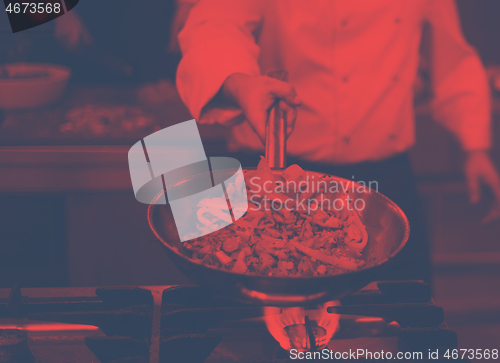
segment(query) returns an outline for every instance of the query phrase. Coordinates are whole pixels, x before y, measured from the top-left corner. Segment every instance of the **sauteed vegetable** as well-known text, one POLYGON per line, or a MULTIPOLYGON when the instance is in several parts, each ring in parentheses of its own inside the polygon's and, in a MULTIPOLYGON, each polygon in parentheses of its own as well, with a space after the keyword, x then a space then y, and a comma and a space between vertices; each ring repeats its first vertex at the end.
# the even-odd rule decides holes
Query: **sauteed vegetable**
MULTIPOLYGON (((186 252, 193 259, 207 265, 240 273, 270 276, 287 276, 306 277, 328 275, 357 270, 366 263, 360 255, 368 240, 366 229, 359 218, 358 211, 350 203, 349 195, 344 185, 335 193, 329 192, 328 177, 316 178, 309 175, 297 165, 292 165, 284 171, 282 178, 276 178, 263 157, 256 171, 245 171, 246 190, 249 202, 249 208, 246 214, 234 223, 225 228, 195 239, 183 243, 186 252), (336 203, 332 204, 334 195, 336 203)), ((213 220, 222 216, 212 215, 206 208, 197 214, 200 224, 199 228, 209 228, 213 220)), ((215 198, 202 201, 199 205, 220 205, 221 201, 215 198)), ((238 192, 236 186, 227 187, 228 193, 238 192)))

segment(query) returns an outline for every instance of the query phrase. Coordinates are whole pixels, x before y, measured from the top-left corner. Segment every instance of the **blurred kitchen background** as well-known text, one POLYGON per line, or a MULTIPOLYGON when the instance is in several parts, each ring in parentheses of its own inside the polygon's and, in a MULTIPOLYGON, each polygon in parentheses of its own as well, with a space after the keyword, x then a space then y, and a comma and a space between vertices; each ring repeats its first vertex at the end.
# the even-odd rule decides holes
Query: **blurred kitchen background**
MULTIPOLYGON (((127 153, 132 143, 156 130, 191 118, 178 96, 173 81, 180 55, 168 48, 175 8, 174 1, 84 0, 75 9, 93 38, 93 44, 77 49, 69 49, 56 39, 54 22, 20 33, 11 34, 6 13, 0 13, 0 62, 41 62, 61 64, 71 68, 72 76, 61 98, 54 104, 28 110, 3 111, 0 121, 0 287, 10 287, 17 282, 24 286, 162 285, 188 282, 166 257, 149 228, 146 217, 147 206, 138 203, 133 196, 127 162, 127 153)), ((500 220, 483 227, 480 222, 493 198, 487 190, 480 205, 470 206, 461 170, 462 155, 454 138, 431 119, 426 101, 424 66, 417 104, 417 145, 411 152, 432 239, 432 252, 435 272, 434 289, 437 304, 444 307, 448 326, 459 333, 459 343, 465 348, 494 348, 500 336, 500 220)), ((497 0, 459 0, 458 4, 466 38, 479 52, 490 76, 493 97, 492 108, 495 144, 492 155, 498 166, 500 161, 500 4, 497 0)), ((204 126, 199 128, 208 155, 224 152, 226 129, 218 126, 204 126)))

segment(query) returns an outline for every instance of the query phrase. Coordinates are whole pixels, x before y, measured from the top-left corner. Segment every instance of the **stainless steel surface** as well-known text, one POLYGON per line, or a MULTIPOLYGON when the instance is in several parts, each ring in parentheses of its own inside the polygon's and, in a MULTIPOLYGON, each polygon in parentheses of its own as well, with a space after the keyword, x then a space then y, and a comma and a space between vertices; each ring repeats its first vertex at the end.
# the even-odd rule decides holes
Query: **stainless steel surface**
MULTIPOLYGON (((27 345, 37 362, 63 363, 70 362, 79 363, 120 361, 148 363, 169 362, 211 362, 222 363, 251 362, 284 363, 290 361, 289 352, 280 349, 278 342, 269 334, 276 331, 271 324, 266 326, 265 321, 284 323, 289 314, 280 317, 283 309, 263 310, 259 307, 250 307, 234 303, 212 295, 204 287, 179 285, 175 286, 144 286, 139 288, 151 291, 154 298, 154 312, 152 317, 151 340, 146 337, 145 345, 149 345, 149 355, 142 350, 136 359, 137 350, 128 351, 126 345, 117 345, 120 341, 134 344, 139 342, 138 337, 130 340, 126 331, 133 321, 126 319, 126 323, 108 333, 106 328, 93 331, 30 331, 17 333, 21 338, 27 336, 27 345), (102 342, 98 346, 89 342, 102 342)), ((336 318, 325 317, 336 331, 332 339, 325 341, 326 347, 334 352, 345 352, 358 349, 391 352, 395 355, 398 351, 425 351, 442 347, 456 348, 456 340, 439 313, 442 309, 432 303, 430 286, 417 281, 378 281, 370 284, 361 290, 345 297, 337 308, 342 308, 347 315, 339 316, 340 324, 336 328, 336 318), (424 337, 425 348, 415 349, 415 344, 421 344, 424 337), (356 317, 351 313, 360 313, 366 317, 356 317)), ((106 300, 111 305, 101 305, 105 312, 110 307, 118 308, 122 303, 130 305, 132 295, 106 295, 110 300, 95 288, 26 288, 21 291, 23 308, 28 315, 30 311, 39 311, 43 302, 43 310, 55 313, 54 319, 72 312, 92 319, 87 313, 94 310, 102 311, 94 305, 106 300)), ((308 319, 326 329, 326 324, 319 324, 318 315, 320 310, 308 309, 308 319)), ((9 298, 12 289, 0 289, 0 299, 9 298)), ((122 293, 132 289, 115 287, 107 290, 122 293)), ((5 310, 0 309, 0 322, 6 322, 5 310)), ((96 324, 106 326, 105 320, 97 319, 96 324)), ((0 307, 5 307, 6 301, 2 300, 0 307)), ((149 327, 144 331, 149 338, 149 327)), ((108 312, 118 312, 113 309, 108 312)))
MULTIPOLYGON (((244 302, 264 305, 293 306, 337 299, 361 288, 378 278, 379 274, 384 268, 404 246, 409 236, 409 223, 403 212, 396 204, 380 193, 357 190, 360 185, 356 184, 349 196, 354 199, 362 199, 367 207, 359 213, 362 221, 367 228, 369 238, 367 245, 363 251, 363 257, 366 261, 366 265, 358 271, 321 277, 275 277, 240 274, 207 266, 189 259, 183 250, 169 205, 149 205, 148 218, 150 226, 173 263, 194 282, 211 287, 222 294, 244 302)), ((330 176, 330 180, 340 183, 353 182, 341 178, 330 176)), ((310 171, 309 174, 319 177, 324 175, 310 171)), ((283 171, 275 170, 275 175, 280 175, 283 171)), ((203 175, 197 175, 192 178, 203 177, 203 175)), ((334 193, 328 197, 335 198, 334 193)), ((168 187, 176 188, 176 184, 168 187)), ((191 181, 187 180, 178 184, 191 181)))
MULTIPOLYGON (((54 321, 50 322, 26 320, 28 318, 15 319, 5 318, 0 315, 0 330, 16 326, 28 334, 28 346, 39 363, 60 363, 73 362, 78 363, 101 362, 86 344, 85 338, 93 338, 106 337, 105 332, 95 326, 76 324, 67 324, 54 321)), ((92 299, 97 297, 95 287, 68 287, 63 288, 22 288, 21 293, 24 304, 29 299, 38 299, 42 300, 49 299, 50 302, 58 304, 62 311, 66 309, 72 311, 83 312, 85 308, 73 310, 70 306, 77 301, 93 301, 92 299)), ((138 286, 138 288, 151 291, 153 299, 153 306, 151 330, 148 359, 150 363, 159 363, 162 294, 164 290, 172 286, 138 286)), ((11 289, 0 288, 0 299, 8 299, 11 293, 11 289)))
MULTIPOLYGON (((287 125, 286 114, 281 109, 279 105, 280 101, 281 100, 277 99, 270 110, 266 126, 266 144, 265 155, 271 168, 276 169, 282 169, 286 167, 286 123, 287 125)), ((273 71, 268 73, 268 76, 288 83, 288 73, 285 71, 273 71)))

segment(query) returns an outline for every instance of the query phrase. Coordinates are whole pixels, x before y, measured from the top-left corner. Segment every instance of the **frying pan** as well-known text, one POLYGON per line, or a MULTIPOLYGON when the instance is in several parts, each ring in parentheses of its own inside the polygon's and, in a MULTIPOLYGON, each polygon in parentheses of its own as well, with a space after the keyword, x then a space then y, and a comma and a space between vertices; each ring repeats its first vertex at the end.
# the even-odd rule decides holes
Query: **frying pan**
MULTIPOLYGON (((365 202, 365 208, 359 211, 360 218, 368 231, 368 242, 361 256, 367 262, 362 268, 356 271, 320 277, 282 277, 251 275, 236 273, 201 264, 188 258, 180 240, 170 206, 166 204, 150 204, 148 211, 148 220, 151 228, 161 243, 161 245, 174 264, 188 277, 197 284, 210 287, 220 294, 240 301, 265 305, 284 306, 296 306, 314 304, 322 301, 338 299, 365 286, 369 283, 376 280, 379 274, 404 246, 409 236, 409 223, 401 209, 393 202, 383 195, 373 190, 369 191, 360 184, 354 183, 354 193, 350 188, 350 195, 354 200, 361 199, 365 202)), ((196 178, 203 178, 201 173, 179 183, 190 183, 196 178)), ((333 181, 345 183, 353 181, 331 176, 333 181)), ((273 170, 276 176, 282 175, 282 170, 273 170)), ((312 176, 323 176, 319 173, 307 172, 312 176)), ((228 179, 234 171, 228 171, 228 179)), ((177 187, 170 184, 167 189, 177 187)))
MULTIPOLYGON (((389 265, 395 256, 405 245, 409 236, 409 223, 403 211, 393 202, 383 195, 362 185, 352 181, 328 175, 330 181, 342 185, 349 185, 349 195, 353 200, 362 199, 365 207, 358 211, 362 223, 366 226, 368 234, 368 242, 362 253, 362 258, 367 262, 362 268, 356 271, 318 277, 282 277, 241 274, 205 265, 188 258, 180 240, 172 212, 168 204, 150 204, 148 211, 148 220, 151 228, 159 240, 164 250, 176 266, 195 283, 210 287, 221 295, 227 297, 248 303, 279 306, 306 306, 329 300, 335 300, 355 291, 378 279, 379 274, 389 265)), ((281 113, 278 100, 270 111, 266 129, 266 157, 277 180, 281 178, 286 164, 285 156, 286 144, 285 130, 286 124, 286 114, 281 113)), ((207 175, 202 173, 190 177, 173 185, 165 185, 168 190, 200 180, 206 180, 207 175)), ((279 71, 268 75, 286 81, 287 72, 279 71)), ((324 174, 308 171, 311 178, 325 176, 324 174)), ((235 170, 227 170, 223 180, 230 178, 235 170)), ((339 194, 331 193, 324 193, 333 200, 339 194)), ((224 174, 224 170, 216 171, 224 174)), ((156 197, 161 197, 163 192, 156 197)))

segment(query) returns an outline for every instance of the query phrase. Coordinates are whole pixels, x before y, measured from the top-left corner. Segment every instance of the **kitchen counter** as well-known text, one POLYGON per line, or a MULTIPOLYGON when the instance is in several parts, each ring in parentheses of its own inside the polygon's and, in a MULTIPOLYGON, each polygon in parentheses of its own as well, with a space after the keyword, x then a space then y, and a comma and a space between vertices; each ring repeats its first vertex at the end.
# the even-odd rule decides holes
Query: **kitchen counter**
MULTIPOLYGON (((132 191, 128 167, 127 153, 132 145, 156 130, 148 127, 132 132, 121 132, 117 135, 109 134, 98 136, 88 133, 66 134, 60 131, 60 125, 67 121, 65 115, 68 110, 86 105, 120 105, 137 106, 156 119, 154 127, 158 129, 191 119, 190 115, 178 96, 174 96, 160 106, 145 107, 137 102, 134 88, 101 87, 97 88, 71 88, 57 105, 34 110, 7 112, 4 121, 0 126, 0 193, 19 192, 72 192, 95 191, 132 191)), ((207 153, 218 153, 224 151, 227 129, 219 125, 211 126, 200 125, 199 129, 207 153)))

